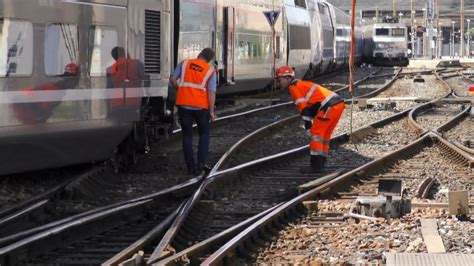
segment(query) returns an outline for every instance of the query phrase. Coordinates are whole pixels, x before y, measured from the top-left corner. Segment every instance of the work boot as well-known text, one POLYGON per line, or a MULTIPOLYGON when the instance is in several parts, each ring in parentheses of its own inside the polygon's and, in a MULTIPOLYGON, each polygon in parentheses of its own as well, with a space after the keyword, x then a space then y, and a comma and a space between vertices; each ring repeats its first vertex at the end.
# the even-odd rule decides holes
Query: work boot
POLYGON ((305 173, 323 173, 324 171, 324 163, 325 157, 323 156, 317 155, 313 155, 311 156, 310 157, 310 166, 307 166, 300 168, 300 172, 305 173))
POLYGON ((198 170, 199 172, 204 171, 207 173, 211 171, 212 167, 211 167, 205 163, 200 163, 198 167, 198 170))

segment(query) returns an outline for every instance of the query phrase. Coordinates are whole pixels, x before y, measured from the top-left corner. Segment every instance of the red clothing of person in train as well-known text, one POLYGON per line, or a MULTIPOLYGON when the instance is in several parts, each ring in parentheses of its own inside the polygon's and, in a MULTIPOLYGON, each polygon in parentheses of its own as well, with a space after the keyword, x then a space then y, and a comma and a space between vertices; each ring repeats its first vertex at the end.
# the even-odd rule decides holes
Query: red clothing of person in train
POLYGON ((112 51, 112 57, 117 61, 107 70, 107 74, 109 78, 109 83, 108 87, 116 88, 121 89, 125 88, 129 92, 124 94, 122 90, 117 90, 114 92, 114 96, 111 101, 112 107, 122 106, 123 105, 134 106, 138 106, 141 101, 141 97, 133 98, 126 98, 124 103, 124 95, 125 97, 129 96, 131 89, 137 88, 141 87, 141 82, 143 79, 143 64, 138 60, 127 58, 125 56, 125 50, 121 47, 115 47, 112 51))
MULTIPOLYGON (((69 89, 65 87, 72 84, 68 84, 68 78, 60 81, 41 84, 35 87, 29 87, 21 91, 20 96, 21 102, 13 104, 12 108, 16 118, 24 124, 29 124, 42 123, 46 122, 52 114, 54 108, 58 106, 61 102, 60 100, 54 101, 40 101, 45 98, 49 99, 62 98, 65 93, 60 90, 69 89), (41 92, 43 92, 40 99, 36 92, 41 92)), ((79 67, 75 64, 71 63, 66 66, 63 76, 77 76, 79 72, 79 67)))
POLYGON ((305 128, 310 131, 311 138, 310 147, 311 156, 310 167, 301 169, 304 172, 322 172, 326 159, 328 155, 330 139, 333 132, 345 108, 344 101, 335 93, 317 84, 307 81, 298 80, 294 78, 294 72, 289 66, 283 66, 277 70, 276 77, 281 87, 288 88, 290 95, 303 119, 305 122, 305 128))

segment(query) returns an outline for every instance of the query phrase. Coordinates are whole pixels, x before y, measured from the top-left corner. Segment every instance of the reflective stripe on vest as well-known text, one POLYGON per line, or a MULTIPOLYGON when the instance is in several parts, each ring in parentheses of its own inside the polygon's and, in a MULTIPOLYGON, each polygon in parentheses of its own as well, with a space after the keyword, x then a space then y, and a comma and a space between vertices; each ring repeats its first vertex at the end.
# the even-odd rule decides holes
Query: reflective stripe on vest
POLYGON ((329 104, 333 98, 338 97, 337 94, 325 88, 311 82, 303 81, 299 80, 290 86, 296 86, 292 89, 297 91, 298 98, 294 99, 294 102, 300 112, 304 108, 308 105, 314 104, 320 102, 320 107, 317 113, 321 110, 325 110, 327 104, 329 104))
POLYGON ((181 106, 189 106, 206 109, 209 108, 207 89, 208 83, 212 76, 215 72, 214 68, 207 63, 199 59, 195 59, 191 60, 186 60, 182 62, 181 71, 181 76, 178 83, 178 88, 176 100, 176 105, 181 106))
POLYGON ((199 89, 206 91, 207 91, 207 83, 208 83, 211 76, 214 72, 214 68, 212 67, 209 68, 201 83, 186 82, 185 80, 186 74, 186 70, 189 63, 189 61, 183 61, 182 65, 181 78, 180 77, 179 87, 187 87, 199 89))

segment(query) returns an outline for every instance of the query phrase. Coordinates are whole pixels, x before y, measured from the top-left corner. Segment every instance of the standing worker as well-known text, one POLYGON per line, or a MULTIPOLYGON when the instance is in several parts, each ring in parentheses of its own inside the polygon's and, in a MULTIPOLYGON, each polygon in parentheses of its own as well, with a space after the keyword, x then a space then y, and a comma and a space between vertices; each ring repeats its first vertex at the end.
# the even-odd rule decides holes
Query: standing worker
POLYGON ((217 78, 215 68, 208 63, 213 60, 215 53, 213 49, 209 48, 205 48, 200 53, 197 59, 185 60, 180 63, 175 69, 170 81, 173 87, 177 89, 176 104, 183 134, 183 149, 184 157, 188 170, 188 174, 195 176, 200 174, 204 171, 209 171, 210 167, 206 165, 208 154, 210 121, 214 121, 216 117, 214 110, 217 82, 217 78), (197 124, 199 135, 199 140, 197 164, 194 159, 192 142, 193 138, 193 120, 197 124))
POLYGON ((310 167, 305 167, 300 170, 304 173, 317 173, 323 171, 325 162, 328 155, 330 138, 345 108, 344 100, 335 93, 317 84, 307 81, 295 79, 295 74, 292 68, 288 66, 282 66, 276 72, 276 78, 281 88, 288 88, 290 95, 303 119, 305 123, 305 128, 311 135, 310 149, 311 153, 310 160, 310 167))

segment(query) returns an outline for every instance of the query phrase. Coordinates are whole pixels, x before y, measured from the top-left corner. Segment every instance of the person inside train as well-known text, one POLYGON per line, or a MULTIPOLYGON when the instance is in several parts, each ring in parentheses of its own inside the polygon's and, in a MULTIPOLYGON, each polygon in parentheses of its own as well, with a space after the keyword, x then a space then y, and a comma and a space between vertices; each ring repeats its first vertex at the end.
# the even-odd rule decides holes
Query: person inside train
POLYGON ((216 70, 210 63, 215 56, 214 50, 210 48, 205 48, 199 54, 197 59, 185 60, 179 63, 175 69, 169 83, 177 90, 176 97, 176 105, 178 108, 178 115, 182 129, 183 137, 182 141, 184 157, 189 174, 194 176, 199 175, 203 175, 203 171, 209 171, 210 167, 206 164, 208 155, 210 122, 215 120, 216 116, 214 110, 217 82, 216 70), (194 159, 192 142, 193 138, 193 121, 197 123, 199 138, 197 165, 194 159))
MULTIPOLYGON (((142 83, 145 79, 144 72, 144 64, 139 60, 130 58, 123 47, 114 47, 111 51, 111 56, 114 58, 115 62, 112 66, 108 67, 106 71, 107 75, 107 88, 142 88, 142 83)), ((124 93, 120 90, 116 90, 116 97, 113 97, 110 103, 111 112, 118 111, 118 115, 122 109, 114 110, 118 107, 135 107, 140 106, 141 98, 127 98, 124 102, 124 93)))
POLYGON ((301 168, 301 172, 306 173, 314 173, 323 172, 326 160, 329 150, 329 143, 333 132, 345 108, 344 100, 335 93, 326 88, 312 82, 295 79, 295 74, 292 68, 288 66, 283 66, 277 69, 275 76, 280 87, 289 90, 289 93, 303 119, 306 129, 311 137, 310 146, 310 166, 301 168))
POLYGON ((65 95, 66 89, 74 89, 78 84, 79 66, 74 63, 70 63, 65 68, 62 77, 66 77, 56 82, 52 82, 44 83, 34 87, 29 87, 21 91, 20 96, 19 103, 15 103, 13 106, 13 111, 16 118, 24 124, 28 124, 45 123, 51 116, 55 108, 61 103, 62 99, 65 95), (41 99, 45 98, 45 94, 50 101, 41 101, 41 99), (37 94, 38 91, 43 91, 42 95, 37 94))

